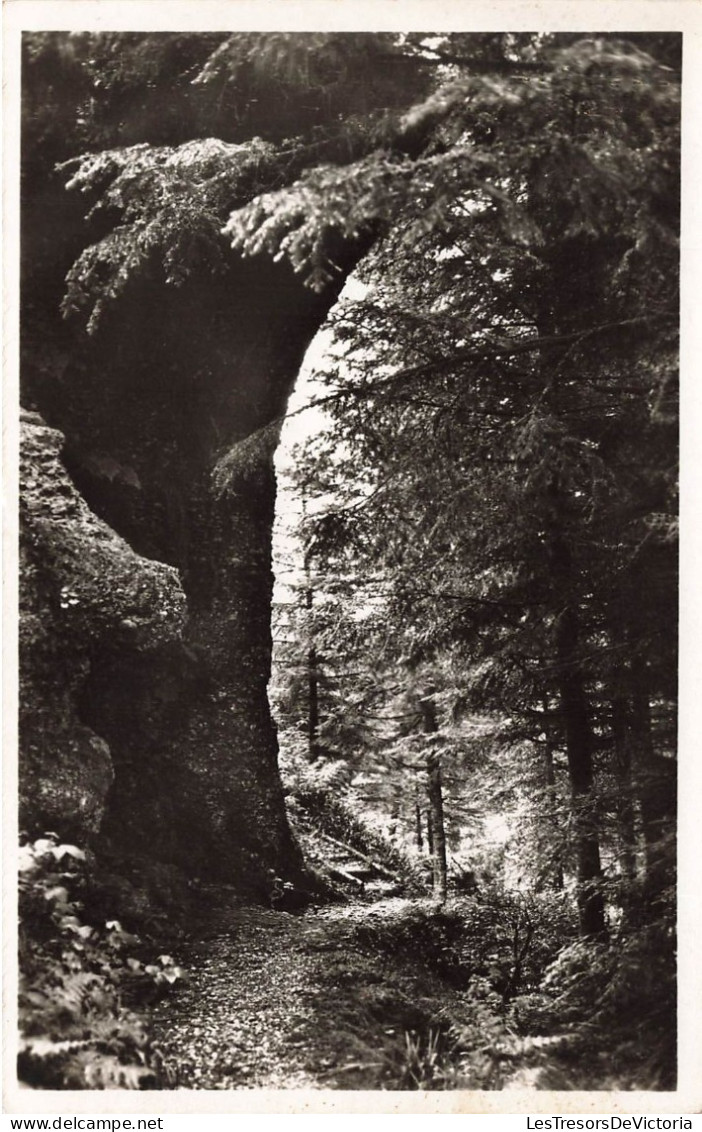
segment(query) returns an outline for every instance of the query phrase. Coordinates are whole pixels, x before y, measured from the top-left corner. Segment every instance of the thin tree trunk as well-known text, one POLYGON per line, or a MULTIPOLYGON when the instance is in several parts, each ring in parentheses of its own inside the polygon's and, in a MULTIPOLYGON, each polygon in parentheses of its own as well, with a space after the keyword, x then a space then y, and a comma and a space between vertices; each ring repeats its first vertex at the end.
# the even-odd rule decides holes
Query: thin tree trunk
MULTIPOLYGON (((548 738, 544 748, 544 765, 547 801, 548 819, 555 838, 559 837, 559 824, 557 814, 557 801, 555 785, 555 771, 553 759, 553 749, 548 738)), ((559 846, 554 856, 551 878, 552 887, 557 891, 562 891, 564 887, 564 874, 561 848, 559 846)))
POLYGON ((617 694, 613 699, 611 705, 612 732, 614 741, 615 767, 617 786, 617 794, 616 807, 619 831, 619 857, 622 878, 625 886, 632 889, 636 882, 636 849, 637 845, 636 824, 634 805, 634 788, 632 774, 631 743, 627 718, 626 704, 621 695, 617 694))
POLYGON ((415 842, 417 850, 421 854, 423 850, 422 814, 419 800, 416 798, 414 803, 415 823, 415 842))
POLYGON ((557 685, 564 728, 574 822, 578 912, 581 933, 586 936, 604 934, 606 930, 604 903, 601 885, 602 875, 597 818, 594 796, 594 779, 592 753, 594 742, 586 695, 580 650, 580 627, 574 569, 570 547, 567 540, 563 498, 557 476, 553 477, 549 491, 551 500, 549 558, 557 612, 555 620, 555 648, 557 663, 557 685))
POLYGON ((594 779, 592 755, 594 743, 586 696, 580 651, 580 623, 574 595, 574 573, 571 552, 564 533, 563 502, 558 483, 555 478, 551 486, 552 509, 551 520, 550 562, 556 598, 560 606, 555 621, 555 647, 557 662, 557 683, 565 734, 565 742, 571 790, 575 836, 576 871, 578 890, 578 905, 580 929, 583 935, 598 935, 606 932, 604 902, 601 887, 602 874, 597 819, 594 801, 594 779))
POLYGON ((592 758, 592 737, 578 654, 579 636, 578 618, 574 610, 567 606, 557 618, 556 641, 559 670, 558 678, 561 703, 565 725, 566 747, 572 795, 576 843, 576 863, 578 887, 578 907, 581 932, 585 935, 605 934, 606 928, 601 881, 602 875, 598 835, 594 802, 594 780, 592 758))
MULTIPOLYGON (((447 864, 440 752, 433 750, 427 757, 427 775, 429 810, 432 835, 431 841, 433 872, 433 889, 436 899, 442 903, 447 899, 447 864)), ((421 707, 425 733, 429 735, 434 734, 438 731, 435 706, 431 698, 428 696, 421 701, 421 707)))
POLYGON ((671 850, 664 840, 668 831, 674 828, 676 803, 675 796, 675 780, 671 765, 670 771, 666 760, 656 757, 653 742, 648 671, 641 657, 634 656, 631 663, 632 699, 631 730, 635 755, 634 772, 640 806, 645 857, 646 889, 649 895, 657 895, 669 880, 671 850))
POLYGON ((441 903, 445 902, 447 894, 447 865, 442 785, 440 756, 438 752, 432 752, 427 759, 428 793, 430 807, 432 818, 433 840, 433 888, 436 899, 441 903))
POLYGON ((617 593, 608 610, 609 631, 614 648, 615 665, 609 676, 610 691, 611 729, 614 748, 614 769, 617 786, 616 809, 619 839, 619 860, 622 879, 622 904, 629 905, 637 880, 637 855, 639 832, 637 828, 636 795, 634 779, 632 750, 634 743, 630 705, 632 678, 630 659, 631 645, 630 638, 622 611, 626 606, 626 594, 617 593))
POLYGON ((318 739, 319 727, 319 698, 317 654, 315 646, 311 645, 308 650, 307 659, 308 709, 308 756, 310 762, 314 762, 319 754, 319 743, 318 739))
MULTIPOLYGON (((308 757, 310 762, 314 762, 319 754, 318 734, 319 730, 319 692, 318 659, 316 647, 314 643, 312 613, 314 601, 314 591, 312 583, 311 558, 311 551, 307 548, 304 555, 304 568, 306 581, 305 598, 305 606, 307 613, 307 633, 308 637, 307 664, 308 714, 307 722, 308 740, 308 757)), ((303 515, 306 515, 306 501, 303 494, 303 515)))
POLYGON ((393 840, 397 839, 402 810, 402 784, 396 783, 393 787, 392 803, 388 825, 388 836, 393 840))

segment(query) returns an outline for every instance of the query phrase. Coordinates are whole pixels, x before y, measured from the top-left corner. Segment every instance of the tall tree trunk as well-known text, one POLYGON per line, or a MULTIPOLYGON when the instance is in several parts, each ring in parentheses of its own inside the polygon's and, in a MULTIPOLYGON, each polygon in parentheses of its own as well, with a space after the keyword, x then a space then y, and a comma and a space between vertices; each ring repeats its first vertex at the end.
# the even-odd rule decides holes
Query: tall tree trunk
MULTIPOLYGON (((314 628, 312 614, 314 603, 314 589, 312 579, 312 549, 307 545, 304 553, 305 589, 305 605, 307 613, 307 675, 308 709, 307 725, 308 737, 308 756, 310 762, 314 762, 319 754, 319 684, 318 657, 314 637, 314 628)), ((307 517, 306 499, 303 493, 302 504, 303 517, 307 517)))
POLYGON ((619 834, 619 857, 622 878, 625 886, 631 888, 637 880, 636 858, 637 840, 631 753, 631 739, 628 723, 626 704, 621 695, 615 695, 611 703, 612 732, 614 743, 614 764, 617 786, 616 806, 619 834))
MULTIPOLYGON (((440 751, 432 750, 427 757, 427 782, 429 809, 431 820, 431 839, 433 878, 433 889, 435 897, 441 903, 445 902, 447 894, 447 863, 440 751)), ((421 708, 425 733, 430 735, 436 733, 438 729, 434 701, 428 696, 422 699, 421 708)))
POLYGON ((402 786, 398 783, 394 783, 392 790, 392 802, 387 830, 389 837, 393 840, 397 838, 400 825, 400 820, 403 807, 403 793, 402 786))
POLYGON ((310 762, 315 761, 319 754, 319 696, 317 651, 315 645, 311 644, 307 653, 308 714, 308 755, 310 762))
POLYGON ((646 867, 646 892, 654 897, 670 882, 674 856, 671 843, 674 837, 676 808, 676 782, 674 762, 656 755, 653 741, 648 671, 641 657, 634 655, 631 662, 632 695, 631 714, 631 729, 635 759, 634 771, 640 805, 646 867))
POLYGON ((317 652, 313 637, 312 614, 314 598, 309 557, 309 553, 305 553, 306 586, 305 601, 308 618, 307 680, 308 704, 307 729, 308 733, 308 755, 310 762, 314 762, 318 756, 319 706, 318 663, 317 652))
POLYGON ((574 821, 576 868, 580 930, 585 935, 603 934, 606 930, 604 903, 601 885, 602 877, 597 816, 594 797, 593 738, 585 689, 581 655, 579 615, 575 603, 572 555, 564 533, 563 501, 558 483, 555 478, 551 485, 551 502, 550 561, 556 597, 560 604, 555 620, 555 648, 557 663, 557 683, 564 728, 574 821))
MULTIPOLYGON (((560 834, 557 812, 557 802, 555 772, 553 757, 553 747, 547 738, 543 752, 543 756, 547 803, 548 820, 555 838, 559 838, 560 834)), ((555 851, 551 875, 551 884, 555 891, 562 891, 564 887, 564 876, 562 854, 560 846, 555 851)))
MULTIPOLYGON (((557 665, 556 686, 562 719, 571 794, 577 886, 577 901, 580 932, 585 936, 605 934, 606 930, 598 824, 594 797, 593 742, 580 648, 580 614, 578 577, 574 566, 568 528, 569 501, 563 490, 557 456, 545 493, 545 512, 547 563, 554 615, 554 648, 557 665)), ((550 265, 552 271, 544 275, 537 319, 539 333, 545 337, 556 336, 569 324, 568 296, 572 293, 572 266, 557 255, 550 265)), ((560 421, 570 408, 564 403, 561 380, 558 372, 560 348, 552 346, 541 351, 544 380, 543 408, 560 421)))
MULTIPOLYGON (((422 820, 422 813, 419 798, 415 796, 414 808, 415 824, 415 843, 418 853, 422 854, 424 845, 423 841, 422 820)), ((416 787, 415 794, 416 796, 416 787)))

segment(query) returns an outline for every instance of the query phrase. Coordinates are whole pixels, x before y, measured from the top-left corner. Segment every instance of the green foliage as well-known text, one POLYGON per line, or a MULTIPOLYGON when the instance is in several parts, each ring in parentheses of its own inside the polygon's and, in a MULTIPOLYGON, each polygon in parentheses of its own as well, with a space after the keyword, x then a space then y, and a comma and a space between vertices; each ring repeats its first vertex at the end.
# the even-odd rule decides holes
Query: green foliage
MULTIPOLYGON (((54 176, 52 158, 60 177, 90 197, 86 231, 99 234, 73 263, 63 304, 64 314, 83 312, 91 332, 121 297, 130 283, 146 273, 167 285, 179 285, 193 273, 223 273, 231 266, 221 228, 228 216, 251 200, 303 177, 283 213, 310 207, 313 194, 305 189, 306 166, 326 168, 328 209, 321 203, 311 216, 311 227, 332 228, 343 215, 333 202, 334 167, 322 165, 330 160, 339 165, 337 197, 349 199, 343 187, 344 167, 378 147, 397 125, 397 111, 427 89, 421 58, 405 59, 394 35, 252 33, 235 35, 81 34, 41 33, 24 37, 25 170, 28 199, 37 191, 36 184, 54 176), (159 106, 163 83, 169 87, 168 108, 159 106)), ((247 236, 259 250, 272 248, 271 223, 258 238, 248 223, 247 236)), ((301 266, 309 251, 298 242, 287 246, 301 266)), ((42 200, 41 224, 46 222, 42 200)))
POLYGON ((462 915, 454 907, 438 909, 430 904, 405 903, 398 907, 391 905, 376 915, 369 915, 357 929, 355 935, 360 944, 382 952, 389 956, 408 956, 419 954, 427 969, 445 977, 455 985, 461 987, 467 986, 472 971, 464 962, 462 943, 465 927, 462 915))
MULTIPOLYGON (((324 148, 292 140, 288 151, 258 137, 239 145, 200 135, 177 148, 138 145, 71 160, 76 169, 70 184, 100 192, 100 208, 116 210, 120 224, 78 259, 70 275, 66 310, 91 305, 93 328, 105 304, 115 301, 126 282, 156 255, 163 262, 165 282, 179 282, 196 266, 222 270, 220 229, 227 207, 230 214, 225 231, 235 248, 249 256, 265 252, 277 259, 287 258, 311 287, 321 290, 338 274, 334 248, 396 223, 400 245, 408 250, 428 235, 444 236, 467 207, 479 230, 485 219, 496 219, 506 244, 542 247, 550 242, 553 223, 566 239, 598 237, 629 222, 637 244, 619 274, 621 287, 641 260, 645 243, 668 238, 661 222, 648 223, 650 206, 641 200, 644 189, 664 192, 665 167, 674 159, 670 138, 659 143, 659 122, 675 127, 675 79, 636 46, 614 40, 585 40, 564 46, 546 36, 539 48, 538 74, 491 77, 475 74, 444 75, 424 102, 415 106, 391 129, 366 128, 359 159, 353 161, 358 125, 355 103, 365 124, 419 93, 426 80, 428 53, 408 52, 398 36, 236 35, 220 43, 195 78, 196 91, 220 86, 249 113, 264 91, 273 123, 273 93, 279 84, 296 106, 302 89, 308 106, 318 96, 317 116, 329 132, 338 96, 343 98, 347 147, 344 160, 324 164, 324 148), (384 67, 379 79, 372 64, 376 54, 404 65, 384 67), (611 115, 614 98, 626 97, 627 114, 611 115), (512 115, 508 137, 504 137, 506 107, 512 115), (656 181, 649 182, 654 149, 656 181)), ((164 63, 160 45, 149 36, 125 41, 126 57, 133 53, 135 75, 153 83, 149 60, 156 58, 159 77, 164 63)), ((120 45, 116 38, 101 65, 109 67, 101 83, 107 95, 115 88, 109 69, 120 45)), ((534 44, 527 36, 519 49, 511 48, 515 65, 520 51, 534 55, 534 44)), ((48 46, 38 40, 27 49, 34 62, 48 46)), ((96 58, 76 64, 100 69, 98 36, 96 58)))
POLYGON ((85 1089, 157 1089, 171 1086, 171 1072, 151 1042, 144 1020, 124 1004, 149 1002, 188 976, 168 955, 161 955, 154 964, 136 956, 145 949, 140 940, 115 920, 91 923, 83 912, 89 869, 85 853, 73 845, 60 843, 51 833, 20 848, 20 983, 19 1006, 21 1037, 18 1070, 21 1079, 34 1087, 85 1089))
POLYGON ((459 989, 427 1030, 407 1037, 407 1079, 424 1082, 420 1087, 498 1089, 508 1087, 602 1089, 674 1089, 675 1075, 675 995, 672 928, 667 915, 641 932, 622 931, 606 944, 576 938, 575 912, 558 899, 518 901, 512 894, 494 892, 468 899, 452 900, 440 910, 426 903, 391 901, 369 911, 354 929, 353 938, 364 952, 384 955, 383 966, 420 957, 425 970, 459 989), (527 908, 533 930, 528 949, 515 948, 515 928, 522 926, 527 908), (520 976, 514 980, 515 962, 519 955, 520 976))
POLYGON ((305 284, 321 292, 340 271, 328 253, 330 232, 345 241, 357 240, 370 235, 380 218, 396 211, 405 199, 407 183, 415 172, 412 162, 374 154, 350 167, 321 166, 307 173, 289 189, 258 196, 248 205, 232 214, 224 230, 235 249, 248 256, 266 253, 276 260, 287 258, 295 271, 303 275, 305 284))
POLYGON ((408 86, 417 89, 422 67, 417 61, 412 75, 398 58, 396 35, 217 33, 37 33, 26 34, 23 45, 24 131, 32 150, 32 160, 40 158, 45 168, 70 153, 143 143, 163 146, 210 136, 235 143, 259 136, 293 149, 302 137, 315 154, 334 153, 345 158, 377 141, 394 106, 405 104, 408 86), (170 97, 164 102, 162 93, 166 86, 170 97))
POLYGON ((88 33, 38 32, 23 35, 23 131, 30 164, 45 175, 53 163, 75 153, 148 141, 156 146, 221 132, 206 128, 216 114, 216 107, 192 81, 225 36, 220 34, 120 33, 88 33), (161 94, 165 82, 170 96, 165 102, 161 94))
POLYGON ((520 995, 538 991, 545 971, 563 943, 575 930, 572 907, 558 896, 522 896, 495 888, 481 891, 470 897, 453 897, 443 906, 414 903, 388 907, 388 914, 369 915, 356 932, 359 940, 391 955, 420 954, 426 966, 458 987, 472 987, 474 979, 483 982, 504 1006, 520 995))
POLYGON ((238 493, 246 493, 258 475, 266 475, 270 460, 279 441, 280 429, 280 422, 276 420, 243 440, 236 443, 223 454, 212 471, 212 481, 215 492, 219 496, 234 495, 238 493))
POLYGON ((388 34, 348 33, 276 33, 238 33, 227 38, 210 57, 194 82, 236 108, 239 128, 281 139, 305 135, 312 153, 332 152, 347 159, 360 149, 365 149, 382 139, 392 121, 394 109, 404 107, 408 93, 422 88, 422 59, 416 59, 411 67, 397 35, 388 34))
MULTIPOLYGON (((427 968, 464 996, 450 1020, 451 1051, 433 1017, 412 1030, 403 1004, 399 1077, 417 1086, 459 1080, 469 1087, 500 1088, 522 1070, 545 1082, 563 1050, 552 1082, 578 1087, 612 1083, 597 1057, 610 1055, 617 1082, 660 1089, 672 1079, 672 935, 654 901, 670 881, 669 806, 655 810, 656 761, 673 764, 675 682, 675 558, 679 100, 679 38, 563 35, 339 36, 274 34, 228 37, 36 36, 26 42, 30 118, 26 178, 60 158, 90 202, 91 233, 58 250, 73 263, 64 311, 82 313, 92 331, 109 310, 116 326, 129 286, 144 278, 167 287, 235 275, 240 256, 265 256, 290 266, 311 289, 341 284, 350 254, 377 241, 361 272, 367 296, 336 313, 336 360, 320 378, 333 425, 316 479, 308 475, 321 446, 302 467, 306 489, 324 498, 335 476, 344 480, 336 508, 305 526, 304 567, 327 565, 338 598, 307 616, 300 642, 318 648, 317 669, 330 680, 334 649, 361 669, 349 696, 336 691, 319 731, 332 753, 311 770, 295 769, 289 797, 295 813, 409 876, 405 857, 359 818, 347 787, 358 769, 406 828, 422 758, 442 753, 449 836, 470 833, 477 857, 487 856, 475 810, 525 818, 515 842, 532 886, 577 884, 584 843, 598 884, 600 853, 608 871, 611 922, 632 917, 611 942, 572 943, 573 921, 564 898, 489 885, 444 909, 412 907, 358 928, 357 940, 375 955, 421 954, 427 968), (148 111, 172 78, 175 107, 194 111, 155 130, 148 111), (635 935, 631 894, 645 870, 648 889, 635 935), (62 114, 52 93, 46 116, 39 109, 53 78, 65 99, 62 114), (432 732, 420 730, 422 701, 435 711, 432 732), (81 112, 61 143, 68 104, 81 112), (562 647, 565 620, 575 627, 569 652, 562 647), (575 734, 586 748, 578 776, 575 734), (629 819, 610 800, 630 798, 629 819), (487 715, 495 722, 491 737, 478 726, 487 715), (131 97, 141 111, 121 113, 131 97), (583 707, 573 727, 573 699, 583 707)), ((52 922, 43 947, 57 969, 70 1041, 83 1041, 78 1009, 98 1018, 104 928, 73 916, 68 886, 52 881, 54 894, 38 905, 52 922)), ((218 436, 214 482, 222 496, 253 471, 269 436, 262 432, 232 449, 218 436)), ((32 268, 55 243, 55 210, 40 197, 25 229, 40 232, 26 272, 28 308, 50 304, 32 268)), ((167 957, 129 973, 163 986, 179 978, 167 957)), ((119 1032, 104 1055, 126 1065, 137 1039, 119 1032)), ((300 677, 286 691, 289 716, 299 723, 300 677)), ((363 1008, 381 1009, 382 995, 369 994, 363 1008)), ((90 372, 101 372, 98 334, 90 372)))
MULTIPOLYGON (((318 380, 330 393, 319 397, 331 419, 326 454, 319 438, 308 455, 323 457, 319 484, 302 468, 313 514, 316 493, 325 512, 306 528, 319 562, 350 576, 382 578, 366 642, 382 712, 389 714, 388 671, 398 683, 434 686, 445 768, 470 777, 469 807, 489 799, 519 815, 519 830, 508 849, 523 852, 522 879, 555 886, 589 869, 601 885, 600 862, 612 881, 652 860, 663 828, 650 778, 659 762, 673 762, 675 713, 676 475, 679 75, 655 41, 548 36, 516 38, 510 65, 488 75, 459 64, 407 118, 407 129, 432 122, 421 153, 399 163, 373 193, 382 238, 361 266, 365 297, 346 301, 334 315, 334 347, 318 380), (501 735, 488 745, 466 735, 473 719, 490 716, 501 735), (327 480, 338 450, 337 474, 346 481, 331 502, 327 480), (628 811, 606 799, 630 797, 628 811)), ((411 768, 426 737, 383 730, 370 757, 411 768)), ((288 199, 285 189, 276 198, 284 221, 288 199)), ((278 206, 268 197, 269 224, 278 206)))
POLYGON ((301 760, 285 763, 282 769, 291 815, 295 821, 311 824, 322 831, 373 858, 397 875, 401 882, 411 886, 414 880, 411 864, 407 857, 365 819, 359 810, 340 788, 347 776, 347 769, 342 762, 311 764, 301 760))
POLYGON ((66 162, 61 169, 72 174, 66 186, 98 198, 87 218, 101 212, 120 216, 120 222, 107 237, 85 249, 69 271, 63 309, 65 315, 88 311, 87 331, 94 331, 105 308, 115 302, 130 283, 144 273, 159 271, 167 285, 181 285, 194 270, 220 273, 226 268, 221 230, 225 210, 236 198, 245 198, 263 182, 274 155, 273 147, 257 138, 240 146, 211 138, 189 142, 177 147, 152 147, 142 144, 119 150, 110 150, 66 162))
POLYGON ((440 1029, 430 1027, 426 1035, 409 1032, 405 1033, 406 1054, 405 1071, 405 1086, 409 1089, 427 1090, 440 1088, 445 1076, 443 1065, 443 1035, 440 1029))
POLYGON ((540 1025, 567 1033, 570 1055, 578 1054, 579 1070, 573 1071, 572 1087, 587 1087, 587 1077, 603 1059, 604 1049, 611 1080, 620 1088, 665 1090, 675 1088, 676 1058, 676 1020, 675 941, 674 926, 668 914, 633 932, 626 927, 607 944, 578 941, 563 949, 545 971, 541 990, 548 997, 540 1025))
MULTIPOLYGON (((399 1087, 435 1089, 469 1088, 494 1090, 506 1087, 519 1065, 529 1064, 550 1039, 537 1036, 543 1031, 526 1025, 517 1028, 518 1008, 526 1019, 547 996, 542 992, 526 992, 524 986, 512 1001, 505 1003, 504 988, 507 963, 506 934, 512 929, 510 902, 503 908, 494 898, 485 900, 482 915, 475 901, 451 901, 441 909, 427 902, 387 901, 367 911, 353 929, 352 941, 365 955, 382 957, 379 968, 386 980, 405 964, 421 963, 426 983, 421 1000, 432 1003, 433 1012, 422 1026, 405 1024, 405 1048, 397 1071, 399 1087), (436 1001, 436 982, 453 991, 444 990, 440 1007, 436 1001), (478 953, 485 935, 483 960, 478 953), (500 954, 506 963, 501 967, 497 960, 500 954)), ((548 935, 551 955, 564 938, 553 934, 555 925, 545 917, 539 927, 548 935)), ((532 970, 543 970, 543 957, 533 961, 532 970)))
MULTIPOLYGON (((614 40, 585 39, 564 47, 546 37, 540 51, 540 73, 500 77, 467 74, 451 78, 406 114, 401 126, 409 133, 430 122, 428 153, 394 161, 378 153, 347 169, 319 166, 291 187, 256 199, 233 214, 227 227, 236 247, 251 255, 263 250, 276 257, 288 256, 296 271, 305 271, 308 284, 321 289, 335 268, 323 245, 331 229, 347 240, 376 225, 398 224, 398 245, 410 251, 421 237, 437 233, 442 241, 466 209, 479 229, 486 220, 496 220, 506 245, 543 248, 554 239, 598 238, 630 221, 641 237, 649 206, 640 197, 664 185, 665 173, 657 164, 664 150, 670 163, 678 104, 675 77, 632 44, 614 40), (624 96, 626 114, 611 113, 624 96), (652 166, 658 169, 653 187, 649 179, 652 166), (670 130, 664 140, 660 139, 661 124, 670 130), (661 150, 651 162, 651 146, 661 150)), ((670 237, 655 223, 646 230, 664 240, 670 237)))

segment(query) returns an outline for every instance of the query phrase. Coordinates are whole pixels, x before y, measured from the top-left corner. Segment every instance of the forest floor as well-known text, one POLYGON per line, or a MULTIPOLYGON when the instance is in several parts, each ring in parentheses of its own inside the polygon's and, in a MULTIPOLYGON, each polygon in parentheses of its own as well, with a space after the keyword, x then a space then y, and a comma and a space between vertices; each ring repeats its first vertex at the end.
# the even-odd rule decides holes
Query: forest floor
MULTIPOLYGON (((609 983, 598 976, 587 984, 592 1001, 613 985, 616 1009, 597 1023, 587 1002, 576 1002, 577 1016, 559 1015, 552 996, 529 988, 506 1004, 488 980, 470 969, 440 931, 441 916, 432 900, 384 895, 368 901, 352 900, 296 914, 236 904, 233 893, 215 888, 207 894, 206 921, 177 945, 176 961, 187 969, 188 977, 152 1008, 150 1029, 156 1062, 160 1061, 167 1087, 198 1090, 267 1089, 396 1090, 603 1090, 667 1088, 674 1079, 674 1035, 668 1034, 671 1006, 656 987, 647 991, 639 965, 615 966, 609 983)), ((609 953, 602 949, 594 957, 604 971, 609 953)), ((440 913, 450 924, 450 909, 440 913)), ((652 967, 652 982, 661 982, 652 967)))
POLYGON ((408 901, 389 898, 375 903, 338 905, 294 915, 257 908, 221 907, 206 932, 180 949, 178 958, 189 968, 190 980, 154 1008, 152 1030, 156 1046, 175 1075, 176 1087, 198 1089, 268 1088, 371 1089, 442 1088, 442 1031, 456 993, 445 981, 427 972, 419 956, 385 958, 356 937, 359 923, 374 925, 396 914, 408 901))

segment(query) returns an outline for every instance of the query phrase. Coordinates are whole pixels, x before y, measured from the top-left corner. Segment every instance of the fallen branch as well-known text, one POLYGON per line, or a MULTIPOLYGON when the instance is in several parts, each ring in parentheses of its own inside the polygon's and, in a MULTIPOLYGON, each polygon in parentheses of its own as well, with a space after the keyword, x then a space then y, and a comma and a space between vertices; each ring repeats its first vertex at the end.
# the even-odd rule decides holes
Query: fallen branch
POLYGON ((325 833, 320 833, 323 838, 351 855, 355 856, 367 863, 376 871, 382 875, 396 882, 401 883, 401 879, 397 874, 392 872, 362 852, 336 839, 325 833))
POLYGON ((329 1070, 326 1076, 332 1076, 339 1073, 362 1070, 379 1067, 383 1065, 383 1061, 374 1061, 370 1062, 354 1062, 329 1070))
POLYGON ((328 871, 332 877, 339 878, 347 882, 352 883, 363 888, 364 884, 363 880, 349 872, 334 865, 328 865, 328 871))

